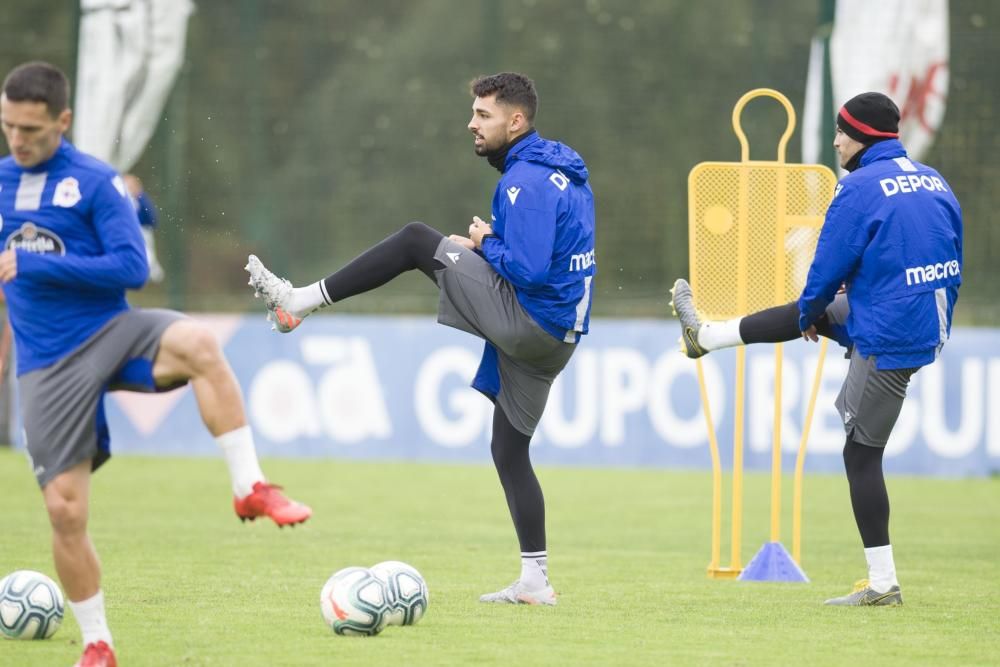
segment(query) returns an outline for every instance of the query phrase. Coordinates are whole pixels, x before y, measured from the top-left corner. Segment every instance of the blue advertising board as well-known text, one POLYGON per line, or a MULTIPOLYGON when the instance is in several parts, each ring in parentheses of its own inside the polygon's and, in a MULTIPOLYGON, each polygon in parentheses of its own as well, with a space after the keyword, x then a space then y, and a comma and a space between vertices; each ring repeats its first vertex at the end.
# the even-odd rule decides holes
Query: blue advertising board
MULTIPOLYGON (((435 323, 432 317, 386 317, 315 315, 296 331, 285 336, 272 331, 261 317, 203 316, 219 337, 244 391, 248 415, 261 456, 472 462, 488 462, 492 404, 468 386, 479 361, 483 341, 435 323)), ((677 352, 678 327, 674 320, 598 320, 551 391, 549 404, 532 445, 534 461, 540 464, 709 468, 708 430, 701 409, 695 363, 677 352)), ((885 457, 890 472, 950 476, 982 476, 1000 470, 1000 329, 956 328, 939 361, 916 373, 885 457)), ((215 445, 202 424, 190 387, 155 396, 117 392, 106 399, 114 453, 215 454, 215 445)), ((747 469, 769 470, 774 418, 774 346, 749 346, 746 371, 745 462, 747 469)), ((842 471, 843 426, 833 404, 848 366, 842 349, 830 343, 809 440, 806 471, 842 471)), ((782 452, 790 468, 799 445, 803 420, 820 347, 804 340, 784 344, 782 408, 782 452)), ((702 359, 724 464, 731 459, 735 352, 725 349, 702 359)))

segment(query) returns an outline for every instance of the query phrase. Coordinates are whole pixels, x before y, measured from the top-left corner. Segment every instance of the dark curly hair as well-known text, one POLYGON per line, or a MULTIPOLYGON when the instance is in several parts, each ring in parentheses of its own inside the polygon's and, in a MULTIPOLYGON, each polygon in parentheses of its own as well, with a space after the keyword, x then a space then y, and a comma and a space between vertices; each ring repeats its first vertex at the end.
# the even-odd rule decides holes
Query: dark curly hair
POLYGON ((504 72, 496 74, 478 77, 470 83, 470 91, 474 97, 484 97, 496 94, 496 101, 520 108, 524 113, 529 123, 533 124, 538 105, 538 98, 534 83, 531 79, 522 74, 513 72, 504 72))

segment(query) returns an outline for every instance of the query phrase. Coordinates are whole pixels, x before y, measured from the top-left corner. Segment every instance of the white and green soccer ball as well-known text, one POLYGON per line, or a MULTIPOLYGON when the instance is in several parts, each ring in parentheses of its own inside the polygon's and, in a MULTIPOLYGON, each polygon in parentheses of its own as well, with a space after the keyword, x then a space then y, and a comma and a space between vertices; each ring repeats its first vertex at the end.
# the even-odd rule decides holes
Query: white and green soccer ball
POLYGON ((426 612, 429 600, 427 585, 422 575, 412 566, 400 561, 384 561, 369 568, 375 576, 386 584, 391 608, 388 617, 388 625, 412 625, 417 623, 426 612))
POLYGON ((60 589, 53 580, 41 573, 29 570, 18 570, 0 580, 0 635, 9 639, 46 639, 52 636, 60 627, 64 614, 64 598, 60 589))
POLYGON ((347 567, 333 574, 322 588, 320 599, 321 613, 327 625, 338 635, 350 635, 371 636, 379 633, 386 627, 391 610, 388 590, 385 583, 374 575, 369 569, 361 567, 347 567))

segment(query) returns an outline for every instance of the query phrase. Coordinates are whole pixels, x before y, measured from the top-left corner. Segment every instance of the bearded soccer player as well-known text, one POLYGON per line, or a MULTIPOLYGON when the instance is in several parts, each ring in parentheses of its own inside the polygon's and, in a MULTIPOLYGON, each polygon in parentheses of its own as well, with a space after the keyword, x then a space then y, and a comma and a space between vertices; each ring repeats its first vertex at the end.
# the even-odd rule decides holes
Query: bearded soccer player
POLYGON ((424 224, 412 222, 325 279, 298 289, 268 271, 254 255, 249 258, 250 283, 262 297, 278 331, 292 332, 311 312, 378 287, 399 275, 417 269, 440 290, 437 321, 485 339, 485 348, 473 386, 495 403, 491 449, 521 548, 521 576, 509 587, 481 596, 481 602, 554 605, 557 598, 548 578, 543 494, 529 458, 529 443, 543 411, 552 382, 567 363, 589 326, 594 263, 594 205, 586 165, 569 146, 541 138, 533 128, 538 99, 533 81, 521 74, 507 72, 476 79, 471 86, 473 116, 467 127, 474 137, 474 151, 502 174, 492 200, 490 224, 474 216, 468 236, 446 235, 424 224))

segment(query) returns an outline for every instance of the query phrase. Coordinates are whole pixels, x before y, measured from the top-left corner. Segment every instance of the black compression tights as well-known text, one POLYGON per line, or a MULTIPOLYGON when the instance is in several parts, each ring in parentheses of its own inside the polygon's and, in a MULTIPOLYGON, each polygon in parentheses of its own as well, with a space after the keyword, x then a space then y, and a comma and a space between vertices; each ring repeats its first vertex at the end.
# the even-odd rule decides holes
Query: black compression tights
POLYGON ((406 271, 418 269, 436 284, 433 272, 443 266, 433 257, 443 236, 440 232, 420 222, 410 222, 399 231, 367 250, 344 267, 324 280, 327 293, 334 302, 377 288, 406 271))
POLYGON ((522 552, 537 552, 546 550, 544 497, 539 483, 531 464, 529 453, 530 436, 521 433, 513 427, 500 406, 496 405, 494 410, 491 452, 503 488, 522 552))
MULTIPOLYGON (((800 312, 796 302, 767 309, 754 313, 743 318, 740 323, 740 335, 745 344, 760 343, 776 343, 794 340, 802 336, 799 326, 799 318, 800 312)), ((832 330, 827 316, 825 312, 815 323, 818 334, 828 338, 832 338, 832 330)))
POLYGON ((852 507, 858 528, 865 548, 884 546, 890 544, 888 527, 890 510, 887 490, 882 469, 884 447, 874 447, 856 443, 848 437, 843 453, 847 477, 849 482, 852 507))

